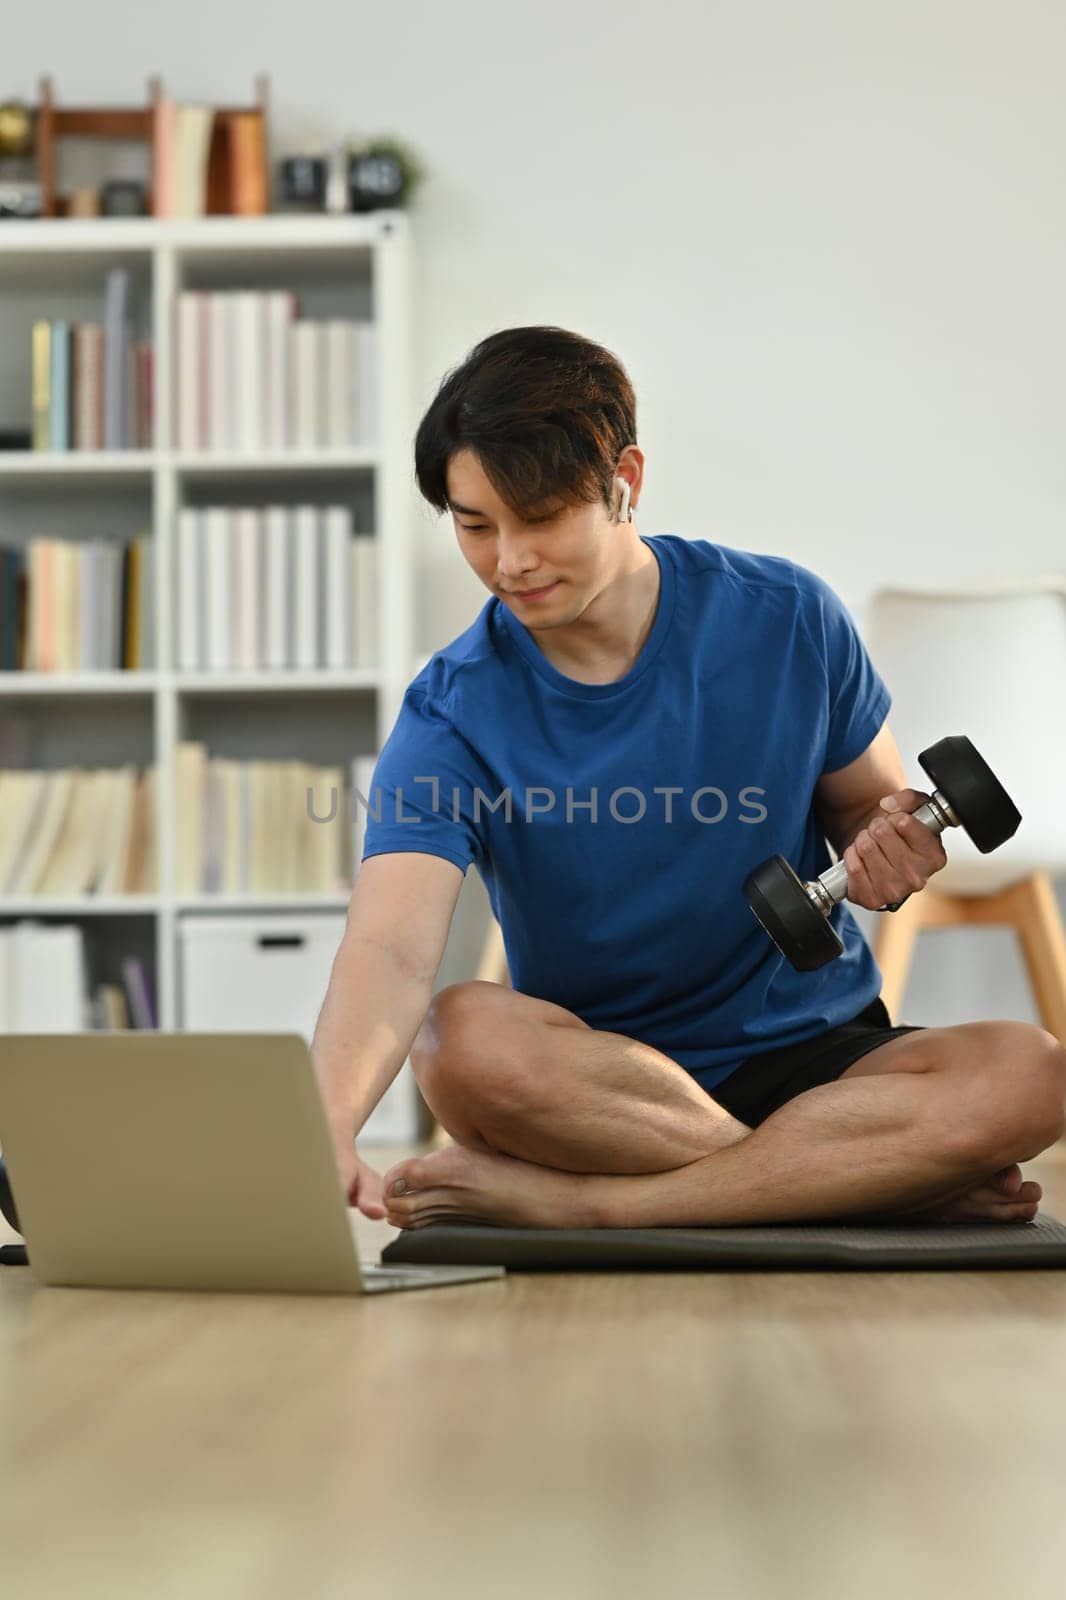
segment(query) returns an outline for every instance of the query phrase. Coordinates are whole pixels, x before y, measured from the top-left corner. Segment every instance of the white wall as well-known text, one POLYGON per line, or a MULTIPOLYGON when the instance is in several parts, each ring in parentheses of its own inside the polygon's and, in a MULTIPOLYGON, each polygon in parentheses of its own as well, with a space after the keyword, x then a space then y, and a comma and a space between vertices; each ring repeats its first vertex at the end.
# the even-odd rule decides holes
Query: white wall
MULTIPOLYGON (((273 75, 275 149, 388 130, 413 140, 433 170, 416 206, 419 404, 427 405, 441 377, 485 332, 522 323, 557 321, 607 344, 624 360, 639 394, 639 440, 649 460, 638 525, 789 556, 822 572, 858 613, 877 585, 1066 571, 1066 457, 1061 438, 1066 332, 1060 306, 1066 274, 1066 106, 1061 81, 1066 9, 1047 0, 803 0, 667 0, 632 12, 606 0, 542 0, 534 7, 479 0, 383 7, 188 0, 171 16, 124 0, 96 0, 91 17, 68 1, 7 18, 1 94, 31 96, 46 67, 62 99, 135 100, 154 69, 179 98, 246 99, 259 68, 273 75)), ((464 627, 486 595, 462 563, 447 526, 427 514, 421 536, 420 648, 430 651, 464 627)), ((1003 953, 945 958, 944 943, 924 977, 920 1021, 951 1021, 993 1010, 1028 1016, 1024 985, 997 981, 1003 953)))

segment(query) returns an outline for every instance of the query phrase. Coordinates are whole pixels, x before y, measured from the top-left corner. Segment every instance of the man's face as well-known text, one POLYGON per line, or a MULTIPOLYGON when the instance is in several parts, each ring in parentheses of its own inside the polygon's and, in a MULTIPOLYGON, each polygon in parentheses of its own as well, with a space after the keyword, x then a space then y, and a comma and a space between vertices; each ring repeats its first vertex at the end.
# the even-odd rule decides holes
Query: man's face
POLYGON ((447 469, 448 496, 461 552, 476 575, 525 625, 533 629, 557 626, 574 621, 613 577, 611 561, 616 543, 610 536, 617 532, 602 502, 566 507, 556 498, 526 520, 510 511, 495 493, 475 454, 466 448, 453 455, 447 469))

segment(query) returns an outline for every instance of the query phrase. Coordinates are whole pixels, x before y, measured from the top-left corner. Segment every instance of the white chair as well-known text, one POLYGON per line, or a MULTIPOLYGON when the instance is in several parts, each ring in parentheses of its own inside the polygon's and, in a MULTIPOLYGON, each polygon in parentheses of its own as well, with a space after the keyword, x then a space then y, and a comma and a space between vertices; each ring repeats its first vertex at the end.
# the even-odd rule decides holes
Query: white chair
POLYGON ((965 734, 996 773, 1023 816, 1016 836, 994 852, 983 856, 959 827, 944 831, 948 865, 896 913, 880 917, 874 952, 883 976, 882 999, 895 1019, 919 931, 961 924, 1007 924, 1016 930, 1042 1025, 1066 1044, 1066 939, 1051 880, 1066 871, 1066 578, 1051 577, 958 590, 879 589, 871 598, 862 631, 869 653, 894 697, 888 720, 900 747, 910 786, 930 792, 934 786, 917 762, 918 753, 947 735, 965 734))

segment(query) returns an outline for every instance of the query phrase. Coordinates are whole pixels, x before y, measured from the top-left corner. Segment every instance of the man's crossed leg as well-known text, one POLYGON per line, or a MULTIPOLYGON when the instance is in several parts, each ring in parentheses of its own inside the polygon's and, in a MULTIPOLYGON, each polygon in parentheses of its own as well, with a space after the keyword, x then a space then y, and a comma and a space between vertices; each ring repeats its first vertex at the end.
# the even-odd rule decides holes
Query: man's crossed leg
POLYGON ((453 984, 435 997, 411 1049, 411 1063, 428 1105, 457 1144, 398 1164, 385 1173, 384 1199, 390 1223, 404 1228, 463 1218, 515 1226, 623 1227, 723 1225, 908 1215, 915 1218, 1026 1220, 1035 1215, 1040 1186, 1022 1182, 1016 1163, 1032 1158, 1059 1138, 1066 1127, 1066 1049, 1040 1027, 1005 1020, 926 1029, 893 1039, 867 1053, 836 1080, 801 1092, 752 1130, 725 1111, 674 1061, 651 1047, 616 1033, 594 1030, 568 1010, 490 982, 453 984))

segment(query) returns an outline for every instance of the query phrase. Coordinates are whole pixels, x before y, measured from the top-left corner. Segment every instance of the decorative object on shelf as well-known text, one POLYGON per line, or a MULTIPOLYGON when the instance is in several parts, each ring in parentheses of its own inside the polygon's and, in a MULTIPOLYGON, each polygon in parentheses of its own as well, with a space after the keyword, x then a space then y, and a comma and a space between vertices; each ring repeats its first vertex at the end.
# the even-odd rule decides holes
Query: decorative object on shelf
POLYGON ((35 115, 32 107, 17 101, 0 102, 0 218, 34 218, 40 214, 41 190, 33 175, 33 153, 35 129, 35 115))
POLYGON ((101 214, 101 193, 99 189, 89 186, 73 189, 66 202, 66 215, 71 218, 80 217, 95 217, 101 214))
POLYGON ((66 203, 56 190, 56 148, 61 139, 75 138, 147 143, 151 155, 154 136, 154 104, 160 93, 158 77, 149 80, 150 103, 148 107, 57 107, 54 101, 52 79, 46 75, 40 82, 40 101, 36 121, 36 151, 41 194, 41 217, 53 217, 66 215, 66 203))
POLYGON ((136 216, 148 214, 148 193, 145 185, 137 180, 110 180, 102 186, 99 198, 99 213, 105 216, 136 216))
POLYGON ((16 101, 0 102, 0 159, 18 158, 29 154, 33 146, 33 109, 29 105, 16 101))
POLYGON ((42 194, 40 185, 34 181, 0 181, 0 219, 9 218, 33 219, 41 216, 42 194))
POLYGON ((409 204, 414 191, 425 175, 425 169, 408 146, 383 135, 349 151, 348 182, 348 205, 352 212, 363 212, 385 208, 401 207, 409 204))
POLYGON ((278 165, 277 199, 280 207, 300 211, 322 211, 325 207, 327 164, 324 156, 308 154, 283 158, 278 165))
POLYGON ((349 153, 346 144, 338 143, 330 148, 327 154, 327 166, 325 192, 325 209, 328 214, 341 215, 348 210, 347 176, 349 153))
POLYGON ((17 159, 32 155, 33 150, 35 113, 33 106, 17 101, 0 102, 0 160, 17 159))
POLYGON ((338 142, 324 152, 309 152, 284 158, 278 165, 277 188, 279 206, 292 210, 323 212, 334 215, 400 207, 409 203, 415 189, 425 176, 425 169, 410 147, 383 135, 362 143, 338 142))

